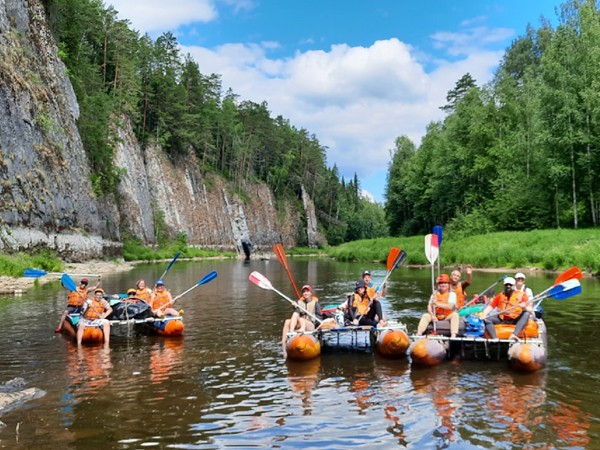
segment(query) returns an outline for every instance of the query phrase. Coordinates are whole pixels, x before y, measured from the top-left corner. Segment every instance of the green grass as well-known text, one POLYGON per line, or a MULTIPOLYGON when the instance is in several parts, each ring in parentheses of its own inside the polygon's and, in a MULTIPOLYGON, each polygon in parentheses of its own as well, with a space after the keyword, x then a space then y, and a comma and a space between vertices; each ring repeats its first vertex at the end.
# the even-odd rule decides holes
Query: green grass
MULTIPOLYGON (((579 230, 540 230, 525 232, 500 232, 457 239, 444 235, 440 252, 442 266, 450 266, 468 264, 482 268, 534 268, 550 270, 561 270, 575 265, 586 271, 595 275, 600 275, 600 229, 581 229, 579 230)), ((370 240, 355 241, 326 249, 328 256, 345 261, 376 261, 385 262, 392 245, 407 251, 407 264, 420 265, 429 264, 424 252, 424 235, 412 237, 382 238, 370 240)))
POLYGON ((126 261, 148 261, 166 259, 170 259, 174 257, 177 252, 181 252, 180 258, 192 258, 197 257, 201 258, 210 257, 218 257, 233 258, 237 257, 236 253, 190 247, 177 241, 171 243, 158 248, 153 248, 143 245, 139 240, 131 239, 125 241, 123 245, 123 256, 126 261))
POLYGON ((12 255, 0 254, 0 275, 3 275, 17 277, 22 277, 25 269, 30 268, 40 269, 49 272, 61 272, 63 269, 63 264, 51 251, 41 251, 32 255, 24 253, 19 253, 12 255))

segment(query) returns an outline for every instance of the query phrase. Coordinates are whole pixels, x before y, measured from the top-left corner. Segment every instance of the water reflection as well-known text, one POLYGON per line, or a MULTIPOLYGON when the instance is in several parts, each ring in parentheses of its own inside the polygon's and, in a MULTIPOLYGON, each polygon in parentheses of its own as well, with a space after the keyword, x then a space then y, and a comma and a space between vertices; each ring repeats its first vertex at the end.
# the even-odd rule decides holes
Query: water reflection
POLYGON ((111 377, 112 364, 110 347, 106 346, 96 347, 78 347, 69 341, 67 345, 66 360, 66 365, 68 377, 70 381, 69 391, 71 390, 73 400, 79 402, 91 398, 98 394, 110 383, 111 377))
POLYGON ((288 369, 287 380, 292 390, 292 398, 297 396, 300 398, 304 415, 312 415, 312 392, 319 382, 321 365, 321 359, 318 357, 311 360, 302 362, 290 361, 286 363, 288 369))
POLYGON ((174 368, 182 362, 182 355, 184 339, 180 338, 165 338, 157 341, 150 349, 150 380, 152 384, 160 384, 167 380, 174 368))

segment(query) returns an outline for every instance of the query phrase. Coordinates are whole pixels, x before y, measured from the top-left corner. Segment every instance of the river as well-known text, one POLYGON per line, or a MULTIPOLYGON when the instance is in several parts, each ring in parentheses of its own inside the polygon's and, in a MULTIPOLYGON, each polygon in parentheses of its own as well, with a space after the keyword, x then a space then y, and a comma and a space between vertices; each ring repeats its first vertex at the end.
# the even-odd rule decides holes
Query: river
MULTIPOLYGON (((305 363, 286 362, 281 358, 280 337, 282 322, 292 313, 288 302, 272 291, 263 290, 248 281, 248 274, 255 269, 265 275, 277 289, 292 297, 291 283, 277 261, 227 261, 177 262, 164 279, 174 295, 194 285, 207 273, 216 269, 218 277, 181 298, 176 307, 184 309, 185 335, 181 340, 139 335, 122 326, 108 348, 86 347, 79 351, 68 338, 53 332, 66 305, 66 292, 57 282, 46 284, 21 297, 1 296, 0 383, 22 376, 30 387, 42 388, 47 394, 1 415, 0 447, 15 449, 131 449, 150 448, 217 449, 228 448, 335 449, 358 448, 470 449, 474 448, 527 449, 600 448, 600 353, 596 339, 600 332, 600 284, 597 279, 583 278, 583 294, 564 300, 546 299, 543 304, 549 339, 548 367, 531 375, 512 372, 504 362, 449 362, 427 369, 412 368, 408 360, 387 360, 371 354, 327 354, 305 363)), ((371 269, 375 282, 386 274, 384 266, 337 262, 315 258, 289 259, 290 268, 298 284, 311 283, 323 304, 337 303, 365 268, 371 269)), ((431 269, 398 269, 391 277, 383 312, 404 323, 413 333, 431 290, 431 269)), ((162 274, 165 264, 143 264, 128 272, 103 277, 103 287, 109 292, 125 292, 139 277, 151 282, 162 274)), ((482 291, 500 277, 497 273, 474 272, 471 294, 482 291)), ((552 285, 555 275, 542 274, 528 277, 528 284, 536 293, 552 285)))

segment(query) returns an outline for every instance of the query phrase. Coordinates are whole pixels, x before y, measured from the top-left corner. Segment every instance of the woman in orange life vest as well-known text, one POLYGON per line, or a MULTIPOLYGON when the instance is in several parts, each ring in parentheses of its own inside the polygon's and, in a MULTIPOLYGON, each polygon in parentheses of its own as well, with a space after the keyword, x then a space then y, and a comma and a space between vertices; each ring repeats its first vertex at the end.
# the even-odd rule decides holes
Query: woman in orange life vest
POLYGON ((422 335, 431 321, 436 322, 442 320, 450 321, 450 328, 451 338, 457 337, 459 325, 459 316, 457 312, 456 295, 450 289, 450 277, 446 274, 441 274, 437 280, 437 288, 431 296, 428 306, 428 312, 423 315, 419 323, 417 331, 417 335, 422 335))
POLYGON ((461 282, 462 274, 460 268, 457 268, 452 271, 450 275, 451 282, 450 289, 456 294, 457 309, 461 309, 464 305, 466 296, 467 296, 466 289, 471 283, 472 279, 472 265, 466 265, 466 280, 461 282))
POLYGON ((347 319, 351 325, 359 326, 376 326, 381 323, 383 325, 384 323, 381 319, 383 315, 380 301, 373 301, 367 292, 367 287, 365 281, 362 279, 356 282, 356 288, 354 293, 349 295, 348 298, 347 319))
POLYGON ((282 332, 282 346, 284 358, 287 358, 286 345, 288 332, 297 331, 301 333, 314 330, 317 324, 315 324, 307 313, 307 311, 321 320, 322 317, 321 307, 317 297, 313 295, 313 288, 309 285, 304 285, 301 290, 303 296, 294 304, 295 308, 291 318, 285 321, 282 332))
POLYGON ((105 345, 109 345, 110 331, 110 325, 106 317, 112 313, 112 309, 107 301, 103 297, 104 291, 100 288, 96 288, 94 291, 94 297, 86 300, 83 306, 83 310, 82 317, 78 323, 77 336, 77 345, 81 346, 84 330, 87 326, 102 326, 103 330, 104 340, 105 345))
POLYGON ((509 339, 519 341, 518 336, 526 325, 531 315, 532 309, 528 296, 525 292, 515 290, 516 280, 512 277, 506 277, 504 280, 504 291, 495 296, 493 300, 486 306, 482 314, 486 330, 492 339, 497 339, 497 335, 494 324, 499 323, 503 323, 516 324, 515 329, 509 339), (499 313, 489 317, 488 316, 494 308, 498 308, 499 313))
POLYGON ((173 302, 170 292, 166 290, 163 280, 158 280, 156 283, 153 299, 150 305, 152 310, 152 313, 156 316, 162 316, 167 315, 176 316, 180 315, 176 310, 170 307, 173 302))
POLYGON ((69 292, 68 303, 66 310, 62 314, 58 327, 54 331, 59 334, 62 330, 62 326, 68 314, 79 314, 85 301, 88 297, 89 293, 93 291, 100 286, 101 276, 98 276, 98 281, 95 287, 89 288, 88 287, 89 280, 86 278, 82 278, 76 291, 69 292))
POLYGON ((151 304, 153 300, 153 291, 147 287, 144 280, 141 279, 136 282, 136 297, 148 304, 151 304))

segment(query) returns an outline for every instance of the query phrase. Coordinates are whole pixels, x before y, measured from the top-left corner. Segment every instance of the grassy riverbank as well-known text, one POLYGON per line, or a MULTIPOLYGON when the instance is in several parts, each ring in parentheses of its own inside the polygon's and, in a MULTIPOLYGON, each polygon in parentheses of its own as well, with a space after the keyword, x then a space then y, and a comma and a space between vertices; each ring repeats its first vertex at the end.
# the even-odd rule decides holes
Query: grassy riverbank
MULTIPOLYGON (((479 268, 496 268, 558 270, 577 265, 583 270, 594 275, 600 275, 600 228, 577 230, 538 230, 527 232, 501 232, 455 239, 444 235, 440 252, 442 266, 452 266, 460 264, 469 264, 479 268)), ((326 249, 327 255, 339 260, 378 261, 384 262, 392 245, 407 251, 407 265, 422 265, 429 264, 424 252, 424 235, 412 237, 382 238, 352 242, 326 249)))

